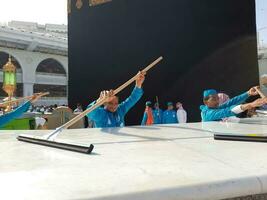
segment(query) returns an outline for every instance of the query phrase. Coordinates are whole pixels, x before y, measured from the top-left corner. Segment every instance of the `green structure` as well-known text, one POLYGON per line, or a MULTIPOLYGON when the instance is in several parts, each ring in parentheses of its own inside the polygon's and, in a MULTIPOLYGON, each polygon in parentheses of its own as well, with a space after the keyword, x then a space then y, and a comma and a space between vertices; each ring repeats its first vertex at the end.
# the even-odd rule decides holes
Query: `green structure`
POLYGON ((35 119, 31 117, 22 117, 24 118, 20 118, 13 120, 4 126, 0 128, 0 130, 31 130, 35 129, 35 119))

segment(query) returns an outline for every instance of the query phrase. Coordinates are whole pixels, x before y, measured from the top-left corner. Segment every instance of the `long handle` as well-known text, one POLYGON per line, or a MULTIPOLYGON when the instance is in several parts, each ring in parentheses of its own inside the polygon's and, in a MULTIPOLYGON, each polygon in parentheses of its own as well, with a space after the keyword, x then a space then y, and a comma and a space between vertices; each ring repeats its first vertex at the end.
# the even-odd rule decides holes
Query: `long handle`
MULTIPOLYGON (((114 90, 114 94, 117 94, 118 93, 133 82, 137 79, 138 75, 136 75, 122 85, 116 89, 114 90)), ((156 65, 158 63, 164 58, 162 56, 160 57, 150 64, 145 68, 141 71, 143 72, 146 72, 156 65)))
MULTIPOLYGON (((6 106, 8 104, 12 104, 26 100, 30 99, 35 95, 30 95, 32 96, 28 96, 13 100, 8 101, 1 103, 0 102, 0 107, 6 106)), ((39 97, 45 96, 49 94, 49 92, 46 92, 42 93, 37 93, 35 94, 41 96, 39 97)))
MULTIPOLYGON (((107 97, 100 100, 92 106, 81 113, 75 117, 71 119, 71 120, 64 124, 59 128, 63 129, 66 129, 74 124, 89 113, 91 112, 100 106, 105 103, 105 102, 108 97, 107 97)), ((114 91, 114 95, 115 95, 121 91, 137 79, 138 75, 136 75, 122 85, 116 89, 114 91)), ((141 71, 144 72, 146 72, 156 65, 158 63, 164 58, 161 56, 141 71)))
POLYGON ((159 105, 158 95, 157 97, 156 95, 156 103, 159 105))
POLYGON ((256 91, 257 91, 261 98, 265 98, 266 97, 261 90, 256 87, 255 86, 256 91))

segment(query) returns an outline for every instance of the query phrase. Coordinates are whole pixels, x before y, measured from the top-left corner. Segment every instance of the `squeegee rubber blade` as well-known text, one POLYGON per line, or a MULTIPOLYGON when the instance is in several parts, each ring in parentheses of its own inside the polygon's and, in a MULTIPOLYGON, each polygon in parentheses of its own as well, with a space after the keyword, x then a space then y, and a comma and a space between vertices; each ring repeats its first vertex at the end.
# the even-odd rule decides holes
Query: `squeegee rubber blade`
POLYGON ((52 141, 47 140, 30 136, 25 136, 25 135, 23 136, 19 136, 16 138, 20 141, 28 142, 30 143, 37 144, 45 146, 57 148, 67 150, 83 153, 90 154, 92 151, 94 147, 91 143, 90 146, 80 145, 79 144, 67 143, 52 141))

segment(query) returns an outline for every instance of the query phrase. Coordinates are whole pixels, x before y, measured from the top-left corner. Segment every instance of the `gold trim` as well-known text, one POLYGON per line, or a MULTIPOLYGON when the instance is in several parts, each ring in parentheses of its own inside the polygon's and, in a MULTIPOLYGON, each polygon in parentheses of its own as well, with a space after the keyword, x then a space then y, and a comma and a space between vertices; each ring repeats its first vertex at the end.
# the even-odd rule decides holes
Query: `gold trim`
POLYGON ((95 6, 109 2, 113 1, 111 0, 89 0, 89 6, 95 6))
POLYGON ((3 72, 5 72, 6 71, 15 73, 16 71, 16 66, 12 63, 11 56, 9 56, 8 61, 3 67, 3 72))

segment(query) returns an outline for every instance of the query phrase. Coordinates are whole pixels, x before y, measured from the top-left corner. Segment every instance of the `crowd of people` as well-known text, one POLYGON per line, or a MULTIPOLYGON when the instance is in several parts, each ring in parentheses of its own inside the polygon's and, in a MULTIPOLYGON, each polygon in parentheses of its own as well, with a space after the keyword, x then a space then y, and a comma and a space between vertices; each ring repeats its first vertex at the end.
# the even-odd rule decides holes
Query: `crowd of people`
MULTIPOLYGON (((255 96, 259 95, 258 91, 258 87, 252 87, 246 92, 240 95, 230 99, 228 95, 219 93, 213 89, 208 89, 203 92, 203 103, 205 104, 200 106, 200 113, 202 122, 227 120, 231 118, 239 116, 242 113, 246 111, 250 111, 267 104, 267 98, 258 98, 249 104, 244 102, 251 96, 255 96)), ((102 91, 97 101, 90 104, 88 107, 93 105, 100 100, 104 98, 105 100, 104 107, 99 107, 87 115, 89 119, 95 123, 95 127, 120 127, 124 126, 124 117, 131 107, 133 107, 142 96, 143 92, 142 85, 145 79, 145 73, 139 72, 135 87, 130 96, 126 100, 119 104, 119 100, 117 96, 114 95, 112 90, 108 91, 102 91)), ((176 104, 176 111, 172 102, 167 102, 167 108, 165 111, 161 110, 157 101, 152 109, 152 102, 148 101, 147 100, 143 117, 141 124, 144 125, 160 124, 181 123, 186 123, 187 119, 187 113, 183 108, 182 103, 178 102, 176 104)))
MULTIPOLYGON (((39 113, 44 114, 51 113, 59 106, 56 104, 48 106, 42 105, 37 106, 35 105, 31 105, 28 111, 29 112, 35 113, 39 113)), ((66 105, 61 105, 64 106, 66 105)))
POLYGON ((159 104, 157 101, 154 105, 154 108, 152 108, 152 104, 151 101, 147 101, 145 107, 146 105, 141 125, 166 124, 179 123, 186 123, 187 121, 187 113, 184 109, 182 103, 178 102, 176 104, 176 108, 177 110, 174 109, 174 106, 172 102, 167 102, 166 107, 167 105, 167 109, 164 111, 161 109, 159 104))

